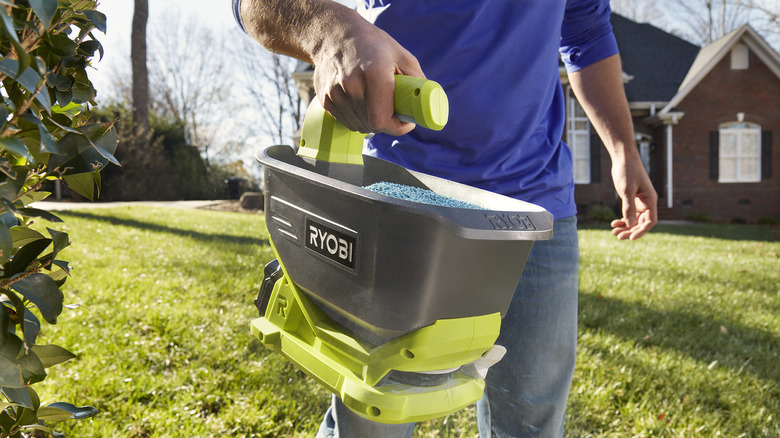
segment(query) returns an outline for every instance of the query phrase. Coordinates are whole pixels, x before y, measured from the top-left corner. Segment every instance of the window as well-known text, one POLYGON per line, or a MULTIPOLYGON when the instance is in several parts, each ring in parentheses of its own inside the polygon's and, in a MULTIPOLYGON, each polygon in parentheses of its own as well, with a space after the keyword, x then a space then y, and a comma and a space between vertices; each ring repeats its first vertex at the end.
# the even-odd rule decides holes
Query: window
POLYGON ((590 140, 590 124, 584 110, 573 95, 571 89, 567 89, 567 142, 571 149, 573 158, 573 162, 574 180, 575 184, 586 184, 591 183, 590 140))
POLYGON ((761 128, 758 124, 743 122, 733 122, 720 125, 719 133, 718 162, 718 181, 722 183, 751 182, 759 182, 761 178, 761 143, 761 128))
POLYGON ((731 70, 743 70, 748 69, 749 65, 749 49, 747 45, 741 44, 736 44, 731 51, 731 70))

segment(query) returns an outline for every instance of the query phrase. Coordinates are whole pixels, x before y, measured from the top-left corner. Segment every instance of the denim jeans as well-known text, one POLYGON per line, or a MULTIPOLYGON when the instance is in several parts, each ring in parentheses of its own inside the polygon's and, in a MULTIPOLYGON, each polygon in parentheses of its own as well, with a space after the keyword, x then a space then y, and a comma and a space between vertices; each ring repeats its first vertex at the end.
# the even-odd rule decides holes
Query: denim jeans
MULTIPOLYGON (((496 343, 507 347, 507 354, 487 372, 485 396, 477 402, 477 421, 481 438, 527 437, 563 437, 565 410, 575 363, 577 334, 577 309, 579 254, 576 215, 555 221, 553 239, 535 242, 508 311, 502 322, 501 332, 496 343)), ((320 427, 317 438, 405 438, 412 436, 415 424, 389 425, 372 422, 352 413, 335 395, 320 427)))

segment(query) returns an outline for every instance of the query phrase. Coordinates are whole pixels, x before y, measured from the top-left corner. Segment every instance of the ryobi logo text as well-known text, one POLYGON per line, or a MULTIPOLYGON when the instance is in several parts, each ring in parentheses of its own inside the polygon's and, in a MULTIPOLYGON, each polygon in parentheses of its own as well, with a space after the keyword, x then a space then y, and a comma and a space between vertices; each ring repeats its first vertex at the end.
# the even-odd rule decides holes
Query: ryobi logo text
POLYGON ((305 246, 315 252, 322 255, 331 260, 351 269, 355 269, 355 255, 356 237, 348 235, 308 218, 306 220, 306 235, 305 246))

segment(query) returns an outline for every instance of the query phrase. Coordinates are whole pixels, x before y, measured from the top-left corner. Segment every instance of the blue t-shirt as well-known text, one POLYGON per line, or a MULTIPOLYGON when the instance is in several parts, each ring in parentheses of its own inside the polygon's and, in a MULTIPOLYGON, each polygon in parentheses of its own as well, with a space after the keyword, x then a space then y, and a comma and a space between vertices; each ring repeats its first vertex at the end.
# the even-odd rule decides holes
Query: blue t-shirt
POLYGON ((467 184, 540 205, 549 211, 558 219, 576 214, 571 151, 561 139, 565 122, 565 102, 559 75, 558 53, 569 71, 575 71, 618 52, 610 23, 609 0, 358 0, 358 11, 393 37, 418 59, 427 77, 440 83, 447 93, 450 104, 450 116, 447 126, 440 132, 419 128, 404 136, 375 135, 368 140, 365 153, 400 164, 408 168, 467 184))
POLYGON ((450 116, 447 126, 440 132, 419 128, 402 137, 376 135, 367 142, 367 153, 413 169, 478 187, 537 204, 547 209, 558 219, 575 214, 572 160, 569 147, 561 141, 565 120, 565 102, 559 74, 559 51, 568 70, 574 71, 618 52, 611 27, 609 2, 597 0, 498 0, 486 1, 464 0, 394 0, 373 2, 373 7, 361 2, 359 9, 362 14, 393 37, 419 60, 427 77, 440 83, 446 91, 450 102, 450 116))

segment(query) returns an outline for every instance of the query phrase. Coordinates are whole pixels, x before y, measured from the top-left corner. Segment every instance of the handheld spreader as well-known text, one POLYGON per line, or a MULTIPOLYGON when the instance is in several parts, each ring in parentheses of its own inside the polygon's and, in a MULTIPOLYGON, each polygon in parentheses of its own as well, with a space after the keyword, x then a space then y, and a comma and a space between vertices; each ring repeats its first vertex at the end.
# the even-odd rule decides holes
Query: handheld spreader
MULTIPOLYGON (((534 241, 552 237, 552 215, 538 206, 466 185, 419 173, 389 162, 362 154, 364 134, 349 131, 325 111, 315 99, 306 112, 299 150, 289 146, 269 146, 256 158, 265 168, 265 207, 266 221, 276 259, 266 266, 261 290, 256 301, 261 316, 250 323, 253 334, 341 398, 348 407, 365 418, 384 423, 405 423, 441 417, 474 403, 483 394, 485 369, 503 355, 494 342, 534 241), (365 188, 376 183, 389 183, 433 192, 439 196, 469 203, 476 208, 430 204, 396 198, 365 188)), ((396 76, 395 112, 425 128, 441 130, 448 120, 448 100, 442 88, 433 81, 403 76, 396 76)))

